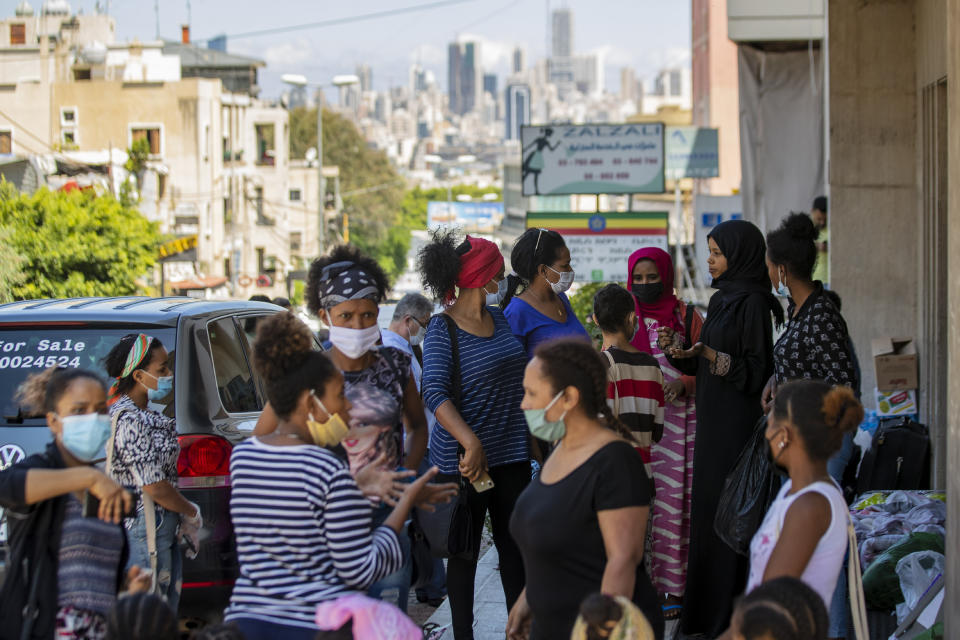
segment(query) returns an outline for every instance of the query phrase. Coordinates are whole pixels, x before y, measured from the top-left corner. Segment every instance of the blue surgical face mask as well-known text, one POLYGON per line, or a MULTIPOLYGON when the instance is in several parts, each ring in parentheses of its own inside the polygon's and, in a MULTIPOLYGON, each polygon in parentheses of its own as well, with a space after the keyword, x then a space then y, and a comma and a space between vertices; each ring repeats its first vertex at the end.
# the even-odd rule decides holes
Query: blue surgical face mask
POLYGON ((147 375, 153 378, 157 381, 157 388, 154 389, 144 386, 147 390, 148 398, 150 402, 158 402, 168 396, 173 391, 173 376, 156 377, 146 371, 142 371, 147 375))
POLYGON ((790 292, 785 282, 785 272, 782 276, 778 270, 778 275, 779 283, 775 291, 776 295, 785 298, 790 298, 790 292))
POLYGON ((566 411, 555 421, 547 421, 545 414, 556 402, 563 394, 563 390, 555 396, 547 406, 541 409, 532 409, 524 410, 524 414, 531 434, 535 437, 548 442, 554 442, 561 439, 565 434, 565 426, 564 419, 566 411))
POLYGON ((109 416, 97 413, 65 416, 61 418, 62 425, 61 438, 62 444, 74 457, 83 462, 91 462, 99 457, 110 435, 111 429, 111 420, 109 416))
POLYGON ((499 307, 506 296, 508 285, 508 278, 504 278, 497 283, 497 291, 494 293, 487 293, 486 300, 486 305, 499 307))

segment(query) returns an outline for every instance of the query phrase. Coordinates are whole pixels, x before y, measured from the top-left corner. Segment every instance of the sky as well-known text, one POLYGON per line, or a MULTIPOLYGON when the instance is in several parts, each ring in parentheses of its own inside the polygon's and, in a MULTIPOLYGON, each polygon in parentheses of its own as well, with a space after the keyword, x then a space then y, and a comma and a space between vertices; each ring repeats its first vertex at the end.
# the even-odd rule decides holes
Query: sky
MULTIPOLYGON (((604 51, 608 90, 618 91, 621 66, 634 67, 638 77, 649 81, 660 68, 689 61, 690 39, 690 2, 680 0, 354 0, 345 3, 328 0, 191 0, 110 0, 110 12, 117 20, 118 40, 153 40, 158 32, 155 6, 159 4, 159 33, 165 39, 180 39, 180 26, 190 20, 193 41, 228 34, 227 51, 264 60, 268 66, 259 73, 264 98, 276 96, 284 89, 279 77, 285 73, 300 73, 315 83, 328 83, 335 74, 353 73, 357 65, 366 63, 372 67, 374 89, 381 90, 407 83, 409 66, 415 61, 434 72, 441 87, 446 88, 447 45, 458 38, 480 40, 485 70, 505 78, 512 49, 519 44, 527 50, 528 67, 544 56, 547 46, 547 11, 564 6, 572 10, 575 53, 604 51), (259 30, 306 24, 427 4, 441 5, 429 9, 337 25, 251 37, 229 37, 259 30)), ((96 0, 71 0, 74 12, 94 13, 96 0)), ((12 16, 18 0, 0 0, 3 16, 12 16)), ((43 0, 30 0, 38 11, 43 0)))

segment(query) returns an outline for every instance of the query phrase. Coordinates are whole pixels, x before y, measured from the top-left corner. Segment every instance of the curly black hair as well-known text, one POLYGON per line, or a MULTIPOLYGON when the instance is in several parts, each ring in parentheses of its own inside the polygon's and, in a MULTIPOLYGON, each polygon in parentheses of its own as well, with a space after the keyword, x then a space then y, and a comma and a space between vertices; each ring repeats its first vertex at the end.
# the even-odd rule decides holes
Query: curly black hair
POLYGON ((608 284, 598 291, 594 298, 593 313, 595 321, 602 331, 613 334, 627 330, 627 317, 636 310, 633 296, 624 288, 616 284, 608 284))
POLYGON ((767 254, 771 262, 777 265, 785 265, 790 275, 809 281, 812 277, 818 254, 815 243, 819 233, 809 216, 803 213, 791 213, 781 224, 778 228, 768 233, 766 237, 767 247, 767 254))
MULTIPOLYGON (((103 359, 102 362, 108 375, 113 378, 118 378, 122 373, 128 356, 133 345, 139 334, 132 333, 124 336, 120 340, 103 359)), ((118 394, 124 394, 134 387, 136 383, 132 376, 135 371, 144 369, 151 364, 155 356, 155 351, 164 348, 159 339, 153 338, 149 345, 147 354, 142 360, 126 377, 119 379, 116 386, 118 394)))
POLYGON ((424 288, 430 291, 434 298, 441 301, 446 300, 455 287, 461 268, 460 254, 457 249, 461 246, 455 231, 439 229, 433 233, 431 242, 419 250, 417 261, 417 268, 420 274, 424 288))
POLYGON ((511 252, 510 260, 513 273, 508 276, 507 285, 507 293, 500 307, 505 309, 513 296, 517 294, 522 287, 529 286, 536 276, 541 265, 550 266, 558 260, 561 252, 566 246, 564 239, 558 232, 546 229, 536 228, 530 228, 518 238, 511 252))
POLYGON ((550 382, 555 393, 572 386, 578 390, 580 395, 580 406, 588 416, 601 416, 609 428, 628 440, 632 439, 632 434, 614 415, 607 401, 608 373, 608 361, 596 351, 590 343, 583 340, 570 338, 556 340, 542 344, 535 351, 535 357, 543 362, 542 372, 550 382))
POLYGON ((286 418, 292 413, 304 390, 315 390, 321 395, 327 382, 337 374, 336 368, 328 357, 314 349, 314 340, 309 328, 291 312, 276 314, 260 321, 257 328, 257 336, 253 346, 253 363, 256 370, 263 377, 267 397, 273 409, 280 418, 286 418))
POLYGON ((178 636, 178 625, 176 616, 161 596, 149 593, 137 593, 119 598, 107 617, 106 636, 107 640, 175 640, 178 636))
POLYGON ((363 269, 373 280, 379 294, 378 304, 384 300, 390 287, 388 276, 376 260, 362 252, 359 248, 348 244, 335 246, 329 253, 314 260, 309 268, 305 290, 305 300, 308 310, 316 316, 321 309, 319 290, 321 283, 321 276, 325 267, 340 262, 353 262, 363 269))
POLYGON ((623 611, 621 606, 613 597, 599 593, 595 593, 584 599, 580 606, 579 613, 587 628, 587 640, 604 640, 609 636, 610 630, 606 627, 610 622, 617 623, 623 616, 623 611))
POLYGON ((781 577, 764 582, 738 601, 733 618, 736 629, 746 640, 760 640, 766 638, 776 638, 780 640, 826 640, 829 626, 829 617, 823 601, 815 591, 801 580, 793 577, 781 577))

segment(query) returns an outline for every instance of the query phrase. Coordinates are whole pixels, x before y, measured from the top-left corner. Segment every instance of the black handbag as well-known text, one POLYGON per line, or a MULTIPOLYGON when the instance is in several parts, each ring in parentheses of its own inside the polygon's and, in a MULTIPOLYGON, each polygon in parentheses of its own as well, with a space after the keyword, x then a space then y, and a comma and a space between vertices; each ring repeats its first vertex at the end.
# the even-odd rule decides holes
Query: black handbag
MULTIPOLYGON (((463 476, 459 475, 459 492, 456 498, 448 503, 434 505, 434 511, 416 510, 416 519, 432 554, 441 558, 457 558, 472 559, 474 552, 473 520, 468 502, 468 489, 470 485, 463 476)), ((456 332, 457 326, 453 318, 446 314, 440 314, 447 327, 451 345, 452 368, 451 375, 453 404, 459 411, 462 401, 462 382, 458 341, 456 332)), ((458 446, 458 458, 464 454, 463 446, 458 446)))
POLYGON ((765 434, 768 417, 762 416, 754 428, 754 433, 738 457, 736 463, 727 477, 719 500, 714 521, 714 529, 719 538, 739 554, 748 556, 752 538, 762 523, 768 509, 779 491, 781 484, 770 463, 767 452, 769 446, 765 434))
POLYGON ((882 419, 870 447, 863 457, 858 477, 857 493, 863 493, 874 490, 916 490, 929 488, 930 468, 930 440, 928 427, 905 417, 882 419))

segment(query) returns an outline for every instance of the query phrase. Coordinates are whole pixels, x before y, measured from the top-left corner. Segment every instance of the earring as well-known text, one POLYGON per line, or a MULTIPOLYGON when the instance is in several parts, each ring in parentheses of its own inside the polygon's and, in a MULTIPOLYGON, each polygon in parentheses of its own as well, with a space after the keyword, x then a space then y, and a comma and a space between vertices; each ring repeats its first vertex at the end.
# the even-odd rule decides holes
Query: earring
POLYGON ((782 450, 785 446, 785 442, 781 441, 779 444, 779 448, 782 450))

